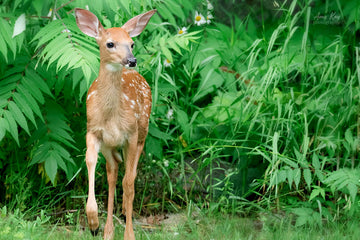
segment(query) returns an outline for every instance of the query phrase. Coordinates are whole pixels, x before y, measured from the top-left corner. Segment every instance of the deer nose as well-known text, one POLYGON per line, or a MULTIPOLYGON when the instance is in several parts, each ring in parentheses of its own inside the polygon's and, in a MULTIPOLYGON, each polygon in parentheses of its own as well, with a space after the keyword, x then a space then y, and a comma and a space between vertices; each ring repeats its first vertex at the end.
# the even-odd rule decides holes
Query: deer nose
POLYGON ((130 67, 135 67, 137 63, 137 62, 136 58, 132 57, 133 58, 128 58, 127 62, 129 66, 130 67))

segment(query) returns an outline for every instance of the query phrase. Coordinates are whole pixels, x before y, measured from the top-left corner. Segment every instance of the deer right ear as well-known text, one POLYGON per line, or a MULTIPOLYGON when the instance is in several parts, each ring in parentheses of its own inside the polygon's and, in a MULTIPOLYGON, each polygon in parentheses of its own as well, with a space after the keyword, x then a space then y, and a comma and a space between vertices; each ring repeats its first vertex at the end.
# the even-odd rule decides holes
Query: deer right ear
POLYGON ((100 37, 101 32, 105 31, 104 30, 103 26, 95 15, 89 11, 84 9, 76 8, 75 10, 76 22, 80 30, 85 34, 91 37, 98 38, 100 37))

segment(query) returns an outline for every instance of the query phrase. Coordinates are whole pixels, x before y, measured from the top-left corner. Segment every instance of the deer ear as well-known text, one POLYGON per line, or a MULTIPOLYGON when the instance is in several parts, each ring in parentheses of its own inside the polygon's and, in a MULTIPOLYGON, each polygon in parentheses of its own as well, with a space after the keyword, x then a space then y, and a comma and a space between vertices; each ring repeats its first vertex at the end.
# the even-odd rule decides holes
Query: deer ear
POLYGON ((155 13, 157 10, 155 9, 153 10, 152 10, 134 17, 126 22, 122 27, 125 31, 127 31, 130 37, 135 37, 139 35, 144 29, 148 23, 150 19, 155 13))
POLYGON ((89 11, 84 9, 76 8, 75 10, 76 22, 80 30, 85 34, 91 37, 98 38, 99 38, 100 35, 104 30, 103 26, 95 15, 89 11))

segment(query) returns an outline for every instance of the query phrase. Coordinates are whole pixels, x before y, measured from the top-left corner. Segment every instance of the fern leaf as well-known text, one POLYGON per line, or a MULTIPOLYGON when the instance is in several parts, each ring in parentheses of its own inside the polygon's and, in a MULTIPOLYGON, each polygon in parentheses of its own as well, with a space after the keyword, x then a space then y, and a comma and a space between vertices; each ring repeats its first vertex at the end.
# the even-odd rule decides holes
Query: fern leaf
POLYGON ((73 69, 80 68, 83 70, 86 80, 89 82, 94 75, 98 73, 99 65, 98 49, 92 44, 93 40, 86 39, 80 34, 74 18, 70 17, 71 18, 55 21, 54 21, 46 26, 36 35, 32 41, 38 41, 37 49, 45 45, 40 54, 39 54, 43 59, 43 61, 48 62, 48 66, 56 62, 56 68, 57 72, 64 68, 68 70, 73 69), (65 27, 71 32, 69 33, 63 31, 65 27))
POLYGON ((55 184, 55 179, 57 172, 57 170, 58 166, 57 161, 59 157, 56 152, 52 149, 47 153, 45 160, 45 169, 46 173, 49 177, 54 186, 55 184))
POLYGON ((303 172, 303 176, 308 187, 310 190, 310 186, 312 182, 312 178, 310 169, 304 169, 303 172))
POLYGON ((46 94, 51 97, 53 97, 52 93, 51 93, 49 88, 45 82, 33 69, 29 68, 27 68, 25 72, 25 75, 29 81, 30 80, 34 85, 35 83, 36 87, 46 94))
POLYGON ((62 24, 61 20, 57 20, 53 21, 41 28, 39 32, 35 35, 31 42, 39 41, 38 42, 35 50, 37 50, 45 44, 54 38, 59 34, 61 33, 61 32, 64 28, 62 24))
POLYGON ((0 118, 0 142, 1 142, 9 128, 9 125, 6 119, 4 118, 0 118))
POLYGON ((28 127, 27 122, 22 112, 16 104, 12 101, 10 101, 8 105, 9 109, 9 110, 18 124, 30 135, 30 132, 28 127))
MULTIPOLYGON (((36 88, 27 88, 24 84, 24 87, 21 83, 18 87, 17 85, 17 90, 26 100, 31 109, 43 122, 45 121, 43 117, 42 113, 38 104, 34 97, 32 96, 35 96, 28 91, 29 90, 33 92, 34 92, 36 88)), ((41 91, 38 97, 37 95, 38 99, 40 96, 42 97, 41 91)), ((44 99, 43 102, 45 101, 44 99)))
POLYGON ((328 177, 324 180, 324 183, 329 185, 332 191, 333 191, 337 190, 342 191, 346 190, 349 194, 353 202, 355 199, 357 193, 360 186, 360 169, 352 169, 344 168, 333 172, 329 173, 328 177))
MULTIPOLYGON (((7 45, 10 50, 14 53, 15 56, 16 52, 16 42, 14 41, 13 40, 11 36, 12 36, 12 29, 11 27, 5 19, 0 18, 0 30, 1 28, 0 34, 0 38, 2 38, 2 42, 4 42, 7 44, 2 46, 6 46, 7 45)), ((5 58, 7 61, 7 50, 5 56, 5 52, 3 52, 5 58)))
POLYGON ((16 91, 13 95, 14 101, 22 111, 27 118, 33 123, 35 127, 37 126, 33 111, 32 110, 27 101, 27 100, 24 99, 23 95, 22 95, 17 92, 16 91))
POLYGON ((16 122, 13 116, 10 111, 6 110, 4 112, 4 118, 7 120, 9 128, 8 130, 18 145, 19 145, 18 130, 16 122))
POLYGON ((8 47, 7 49, 6 43, 1 33, 0 35, 0 51, 4 57, 6 62, 8 62, 7 56, 8 52, 8 47))

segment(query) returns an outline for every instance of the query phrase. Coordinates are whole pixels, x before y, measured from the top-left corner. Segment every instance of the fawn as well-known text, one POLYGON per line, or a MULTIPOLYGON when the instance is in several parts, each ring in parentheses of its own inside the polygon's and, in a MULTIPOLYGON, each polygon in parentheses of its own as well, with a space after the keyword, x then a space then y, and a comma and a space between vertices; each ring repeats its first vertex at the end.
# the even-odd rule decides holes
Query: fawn
POLYGON ((121 27, 116 27, 105 29, 95 15, 87 10, 76 8, 75 13, 77 25, 83 33, 96 39, 100 49, 100 68, 98 78, 94 81, 89 89, 86 102, 87 109, 86 160, 89 182, 89 190, 86 211, 89 227, 93 234, 97 233, 99 227, 98 208, 95 197, 95 169, 99 150, 104 155, 106 162, 107 179, 109 184, 107 218, 104 230, 104 239, 112 239, 114 234, 113 216, 114 196, 118 173, 118 164, 124 157, 125 173, 122 183, 123 187, 123 196, 122 211, 126 218, 126 223, 124 239, 130 240, 135 239, 132 222, 133 202, 135 192, 134 187, 138 162, 148 131, 149 118, 151 111, 151 90, 145 79, 135 70, 126 69, 125 66, 136 67, 136 59, 132 53, 134 45, 132 38, 140 34, 146 26, 156 10, 152 10, 132 18, 121 27), (118 153, 118 148, 122 148, 122 154, 118 153))

